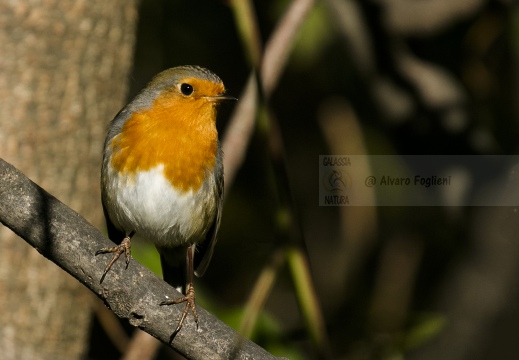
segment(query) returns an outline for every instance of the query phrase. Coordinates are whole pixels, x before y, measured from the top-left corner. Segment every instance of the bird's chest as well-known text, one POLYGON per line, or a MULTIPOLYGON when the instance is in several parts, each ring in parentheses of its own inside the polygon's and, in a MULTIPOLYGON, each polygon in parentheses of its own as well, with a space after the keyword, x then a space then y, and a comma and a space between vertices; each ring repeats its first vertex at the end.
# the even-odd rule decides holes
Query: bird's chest
POLYGON ((206 177, 208 172, 214 168, 218 144, 216 129, 212 123, 204 126, 197 126, 183 122, 171 123, 146 116, 143 121, 141 114, 136 114, 129 119, 123 128, 121 133, 114 137, 110 144, 110 165, 120 173, 132 175, 138 172, 147 171, 160 166, 162 174, 171 184, 174 188, 185 192, 189 190, 198 191, 206 177))
POLYGON ((106 202, 112 204, 108 210, 110 217, 116 226, 128 232, 135 230, 139 236, 160 246, 172 245, 173 240, 176 246, 202 240, 215 215, 216 205, 215 179, 211 172, 198 190, 183 191, 173 186, 164 174, 164 166, 160 165, 151 169, 130 174, 117 172, 112 166, 107 170, 109 179, 106 184, 106 202))

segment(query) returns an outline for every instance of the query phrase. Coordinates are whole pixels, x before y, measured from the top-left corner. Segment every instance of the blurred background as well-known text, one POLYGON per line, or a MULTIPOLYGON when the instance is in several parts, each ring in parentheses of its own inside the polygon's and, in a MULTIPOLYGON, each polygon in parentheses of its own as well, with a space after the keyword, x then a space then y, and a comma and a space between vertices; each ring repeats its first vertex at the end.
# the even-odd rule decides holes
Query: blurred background
MULTIPOLYGON (((128 65, 128 86, 118 105, 130 99, 157 73, 169 67, 191 64, 207 67, 220 76, 229 93, 244 101, 246 84, 255 65, 261 89, 261 54, 287 14, 300 19, 295 38, 284 44, 289 55, 273 88, 259 95, 255 123, 243 159, 229 180, 219 241, 207 274, 196 282, 198 303, 276 355, 294 359, 515 359, 519 353, 519 221, 517 208, 461 206, 410 207, 319 206, 319 155, 517 155, 519 128, 519 8, 515 1, 499 0, 408 0, 238 1, 202 1, 144 0, 134 7, 135 39, 128 65), (259 316, 251 315, 251 303, 260 303, 259 316), (239 8, 249 4, 248 18, 239 8), (258 32, 248 38, 247 28, 258 32)), ((88 359, 118 358, 122 355, 101 306, 95 306, 83 354, 88 359)), ((494 196, 517 199, 518 180, 513 164, 506 164, 496 180, 494 196)), ((233 122, 248 117, 238 104, 220 107, 218 125, 222 142, 233 122)), ((154 249, 144 244, 133 244, 132 256, 160 274, 160 265, 154 249)), ((471 191, 471 172, 459 165, 465 180, 464 191, 471 191)), ((104 128, 121 107, 112 106, 109 118, 96 119, 104 128)), ((163 360, 177 355, 161 347, 156 356, 163 360)), ((457 194, 442 194, 445 204, 456 205, 457 194)), ((100 205, 91 221, 103 229, 100 205)), ((131 336, 132 328, 123 323, 123 336, 131 336)), ((95 143, 101 143, 105 134, 98 132, 95 143)), ((235 156, 231 146, 224 155, 235 156)), ((409 164, 400 163, 403 174, 409 164)), ((100 160, 100 147, 93 164, 100 160)), ((123 11, 113 6, 113 14, 123 11)), ((121 56, 115 55, 114 68, 121 56)))

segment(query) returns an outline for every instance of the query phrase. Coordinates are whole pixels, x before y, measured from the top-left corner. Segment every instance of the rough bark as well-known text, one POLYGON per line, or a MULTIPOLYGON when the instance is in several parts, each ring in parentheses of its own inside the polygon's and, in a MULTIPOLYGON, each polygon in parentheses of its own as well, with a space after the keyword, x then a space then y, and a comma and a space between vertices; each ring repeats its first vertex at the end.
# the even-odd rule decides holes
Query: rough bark
MULTIPOLYGON (((114 0, 39 0, 0 2, 0 114, 0 155, 14 164, 96 225, 101 226, 102 213, 99 201, 99 172, 102 143, 106 125, 121 106, 124 99, 132 57, 136 18, 136 1, 114 0)), ((45 259, 6 229, 1 226, 0 233, 0 344, 3 359, 69 359, 80 358, 84 351, 90 316, 89 306, 90 296, 78 283, 45 259)))

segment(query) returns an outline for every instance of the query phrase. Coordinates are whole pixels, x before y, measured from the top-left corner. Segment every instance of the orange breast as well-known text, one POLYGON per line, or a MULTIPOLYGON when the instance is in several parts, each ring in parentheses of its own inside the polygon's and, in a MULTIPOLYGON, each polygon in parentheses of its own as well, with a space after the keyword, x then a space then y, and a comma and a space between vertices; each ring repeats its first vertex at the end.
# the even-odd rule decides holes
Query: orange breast
POLYGON ((111 166, 120 172, 132 175, 139 171, 147 171, 160 165, 164 167, 163 174, 177 190, 184 191, 199 189, 207 173, 213 169, 217 152, 216 110, 214 104, 202 98, 186 99, 174 94, 166 92, 155 100, 151 108, 143 111, 134 113, 124 124, 120 133, 112 141, 113 152, 111 160, 111 166))

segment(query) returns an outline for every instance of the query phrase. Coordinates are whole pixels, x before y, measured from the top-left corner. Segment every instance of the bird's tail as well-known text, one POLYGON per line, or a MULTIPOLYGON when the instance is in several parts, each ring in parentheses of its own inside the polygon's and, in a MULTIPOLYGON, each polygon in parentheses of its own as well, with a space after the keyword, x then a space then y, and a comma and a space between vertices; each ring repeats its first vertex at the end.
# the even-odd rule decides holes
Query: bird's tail
POLYGON ((179 259, 177 258, 173 263, 163 252, 159 252, 162 254, 160 256, 162 269, 163 279, 165 281, 172 286, 185 295, 186 285, 186 265, 185 256, 179 259))

